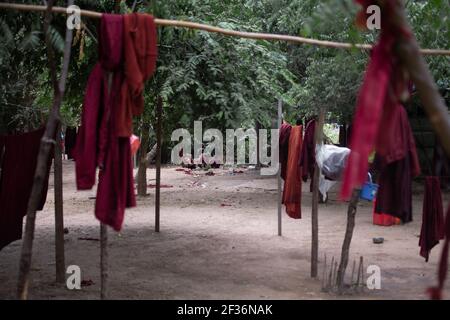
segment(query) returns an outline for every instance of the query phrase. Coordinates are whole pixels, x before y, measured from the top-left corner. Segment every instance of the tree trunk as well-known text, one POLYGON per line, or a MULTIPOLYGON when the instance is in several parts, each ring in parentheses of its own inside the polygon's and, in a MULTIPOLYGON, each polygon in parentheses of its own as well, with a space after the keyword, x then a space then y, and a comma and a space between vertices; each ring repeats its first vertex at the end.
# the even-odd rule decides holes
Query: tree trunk
POLYGON ((147 167, 149 167, 154 159, 156 159, 157 153, 157 144, 154 144, 154 145, 150 151, 150 152, 147 153, 147 157, 146 159, 147 163, 147 167))
POLYGON ((345 274, 348 263, 349 257, 350 246, 353 234, 355 223, 355 218, 358 204, 359 200, 360 189, 354 189, 353 194, 348 206, 347 217, 347 223, 344 241, 343 242, 339 267, 337 277, 337 286, 340 294, 343 292, 344 286, 345 274))
MULTIPOLYGON (((316 162, 315 167, 313 181, 312 209, 311 219, 312 227, 311 257, 311 277, 313 278, 317 277, 318 273, 318 241, 319 243, 318 234, 318 214, 319 192, 319 185, 320 171, 316 162)), ((315 132, 315 141, 316 145, 322 142, 323 136, 323 129, 325 117, 324 111, 320 110, 318 122, 315 132)))
POLYGON ((58 125, 56 142, 54 150, 54 181, 55 213, 55 254, 56 276, 56 282, 61 283, 65 282, 65 263, 64 240, 64 232, 63 209, 63 188, 62 165, 61 135, 61 125, 58 125))
POLYGON ((139 162, 138 175, 137 184, 138 184, 137 188, 138 196, 146 196, 147 192, 147 150, 149 142, 149 125, 145 123, 145 120, 141 120, 143 121, 142 128, 142 136, 141 145, 139 153, 139 162))

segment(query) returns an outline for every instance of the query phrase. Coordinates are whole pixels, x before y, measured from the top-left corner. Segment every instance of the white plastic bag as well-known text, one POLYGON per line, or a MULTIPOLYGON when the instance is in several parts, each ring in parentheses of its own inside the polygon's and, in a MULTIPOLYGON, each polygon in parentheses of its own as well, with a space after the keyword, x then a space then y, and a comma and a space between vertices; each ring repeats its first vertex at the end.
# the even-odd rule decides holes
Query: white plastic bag
POLYGON ((333 145, 328 145, 316 145, 316 160, 321 173, 325 177, 330 180, 336 181, 340 180, 346 164, 348 157, 350 153, 350 149, 342 147, 338 147, 333 145))

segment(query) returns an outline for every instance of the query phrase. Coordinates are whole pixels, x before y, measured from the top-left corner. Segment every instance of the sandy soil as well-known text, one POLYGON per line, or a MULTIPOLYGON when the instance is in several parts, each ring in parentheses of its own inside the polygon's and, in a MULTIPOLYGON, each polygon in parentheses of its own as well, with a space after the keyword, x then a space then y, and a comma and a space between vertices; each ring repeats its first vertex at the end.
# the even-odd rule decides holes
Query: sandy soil
MULTIPOLYGON (((441 251, 441 245, 435 248, 428 263, 419 256, 418 239, 421 223, 422 187, 417 184, 413 203, 415 221, 404 226, 382 227, 372 225, 371 203, 361 203, 358 209, 356 227, 351 249, 351 262, 363 254, 366 265, 377 265, 381 268, 382 290, 365 290, 361 293, 345 296, 321 292, 321 275, 324 255, 339 257, 346 224, 346 203, 336 202, 336 190, 331 193, 329 203, 320 205, 319 217, 320 231, 320 251, 319 280, 310 279, 311 200, 308 185, 304 185, 302 209, 303 219, 294 221, 283 214, 283 237, 277 237, 277 207, 276 178, 260 177, 256 171, 247 171, 243 174, 231 175, 225 170, 217 169, 214 176, 191 176, 167 166, 162 173, 162 183, 175 186, 162 190, 161 233, 154 233, 154 189, 149 189, 149 196, 138 200, 138 208, 127 210, 123 230, 120 234, 109 231, 109 298, 114 299, 390 299, 426 299, 425 289, 436 282, 437 261, 441 251), (373 244, 372 237, 385 237, 385 244, 373 244)), ((54 283, 54 225, 52 176, 45 209, 37 216, 30 293, 30 299, 98 299, 100 287, 99 268, 99 242, 79 240, 80 237, 99 238, 99 224, 93 214, 94 200, 89 199, 95 191, 81 192, 75 190, 73 162, 64 161, 64 202, 65 225, 70 231, 65 235, 66 265, 80 265, 83 280, 91 280, 95 283, 75 292, 54 283)), ((17 241, 0 251, 0 299, 11 299, 15 297, 21 241, 17 241)), ((148 169, 149 183, 154 183, 155 170, 148 169)), ((450 288, 447 284, 446 297, 450 298, 450 288)), ((446 205, 450 198, 447 193, 444 197, 446 205)))

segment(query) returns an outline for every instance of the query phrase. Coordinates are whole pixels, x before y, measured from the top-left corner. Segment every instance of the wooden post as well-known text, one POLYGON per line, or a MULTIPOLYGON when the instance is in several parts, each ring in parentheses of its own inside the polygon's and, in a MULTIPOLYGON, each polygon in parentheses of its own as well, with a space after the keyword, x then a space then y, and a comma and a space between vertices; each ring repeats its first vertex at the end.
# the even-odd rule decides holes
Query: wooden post
POLYGON ((350 247, 351 242, 353 234, 355 223, 355 219, 357 207, 359 201, 360 189, 354 189, 351 199, 348 206, 347 217, 347 224, 346 228, 345 237, 342 246, 341 257, 337 277, 337 284, 339 293, 343 293, 344 286, 345 274, 348 263, 350 247))
POLYGON ((138 154, 138 163, 137 184, 138 182, 137 191, 139 196, 146 196, 147 194, 147 150, 149 142, 149 132, 150 128, 143 116, 141 117, 142 124, 141 145, 138 154))
MULTIPOLYGON (((47 173, 47 165, 51 151, 51 145, 55 143, 54 139, 57 127, 59 123, 59 111, 63 99, 68 72, 68 68, 70 60, 72 39, 73 34, 72 30, 66 29, 63 63, 59 81, 57 80, 56 61, 49 34, 49 27, 52 19, 51 12, 54 1, 49 0, 48 3, 44 21, 44 32, 50 72, 54 93, 52 108, 47 122, 46 129, 41 141, 34 178, 33 185, 28 203, 25 230, 23 238, 19 270, 17 293, 18 298, 24 300, 28 298, 29 276, 31 265, 32 253, 35 227, 36 211, 40 203, 44 184, 47 173)), ((73 0, 68 0, 68 5, 73 4, 73 0)))
POLYGON ((101 300, 103 300, 107 299, 107 289, 108 269, 108 253, 107 249, 108 241, 108 232, 106 224, 100 223, 100 259, 101 281, 101 291, 100 296, 101 300))
MULTIPOLYGON (((316 162, 315 167, 313 181, 312 209, 311 219, 312 227, 311 259, 311 277, 313 278, 317 277, 318 271, 318 241, 319 243, 318 234, 318 214, 319 192, 319 185, 320 171, 316 162)), ((316 145, 321 143, 323 135, 323 130, 325 113, 321 108, 319 115, 318 124, 317 122, 315 133, 315 141, 316 145)))
POLYGON ((57 128, 56 141, 54 152, 54 189, 55 211, 55 254, 56 276, 56 282, 61 283, 65 282, 65 263, 64 240, 64 232, 63 209, 63 188, 62 165, 61 135, 61 124, 59 124, 57 128))
POLYGON ((162 133, 162 98, 158 96, 157 101, 157 107, 156 114, 157 120, 156 129, 157 147, 156 170, 156 180, 155 201, 155 232, 160 232, 160 195, 161 173, 161 155, 162 133))
MULTIPOLYGON (((282 236, 282 186, 281 169, 281 165, 279 161, 278 166, 278 171, 277 175, 278 187, 277 199, 278 205, 278 236, 282 236)), ((279 99, 278 104, 278 130, 282 129, 281 128, 282 120, 282 101, 283 100, 279 99)))

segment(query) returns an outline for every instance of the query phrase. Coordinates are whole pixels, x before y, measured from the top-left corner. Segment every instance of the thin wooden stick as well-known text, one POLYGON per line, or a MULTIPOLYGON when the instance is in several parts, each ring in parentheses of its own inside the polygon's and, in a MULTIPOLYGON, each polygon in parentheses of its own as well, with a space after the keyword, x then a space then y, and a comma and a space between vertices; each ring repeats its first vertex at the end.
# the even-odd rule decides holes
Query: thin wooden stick
POLYGON ((64 240, 64 230, 63 207, 63 188, 62 165, 61 135, 61 125, 58 125, 56 142, 54 150, 54 183, 55 217, 55 254, 56 276, 56 283, 63 283, 65 279, 65 263, 64 240))
POLYGON ((157 101, 157 108, 156 113, 157 121, 156 128, 157 148, 156 171, 156 181, 155 202, 155 232, 160 232, 160 196, 161 174, 161 155, 162 133, 162 98, 158 96, 157 101))
POLYGON ((324 290, 326 286, 326 278, 327 262, 327 256, 325 252, 324 257, 323 273, 322 276, 322 290, 324 290))
MULTIPOLYGON (((23 238, 22 247, 19 270, 17 293, 18 298, 24 300, 28 298, 29 277, 32 255, 35 226, 36 212, 40 202, 47 171, 47 165, 51 150, 51 145, 55 143, 54 136, 55 138, 56 128, 59 122, 59 111, 63 99, 70 58, 72 38, 72 30, 66 30, 66 38, 64 50, 63 64, 59 83, 57 87, 54 86, 54 95, 52 107, 47 123, 45 132, 41 141, 32 189, 28 203, 25 229, 25 233, 23 238)), ((51 60, 53 51, 48 32, 48 28, 51 22, 51 10, 53 1, 49 0, 48 5, 48 9, 44 23, 45 40, 48 54, 50 73, 56 74, 56 70, 52 67, 56 64, 51 60)), ((51 79, 57 79, 53 75, 51 79)), ((73 3, 73 1, 69 0, 68 3, 73 3)))
MULTIPOLYGON (((281 166, 279 163, 279 166, 277 176, 277 184, 278 182, 277 190, 277 194, 278 214, 278 236, 282 237, 282 185, 281 170, 281 166)), ((277 108, 278 110, 278 128, 280 131, 282 119, 282 101, 283 100, 279 99, 277 108)))
POLYGON ((100 223, 100 262, 101 284, 101 289, 100 296, 101 300, 107 299, 107 295, 108 265, 108 252, 107 248, 108 242, 108 232, 107 227, 104 223, 100 223))
MULTIPOLYGON (((311 277, 313 278, 317 277, 318 269, 318 248, 319 244, 318 229, 319 229, 318 222, 318 214, 319 192, 319 186, 320 170, 316 162, 315 167, 313 181, 312 209, 311 218, 312 230, 311 253, 311 277)), ((321 143, 323 136, 323 130, 325 114, 322 109, 319 114, 319 117, 315 132, 315 145, 321 143)))
POLYGON ((360 284, 361 273, 362 270, 361 265, 362 267, 362 263, 361 261, 362 257, 361 255, 358 266, 358 271, 356 284, 356 288, 359 288, 360 284))
POLYGON ((334 255, 331 260, 330 269, 330 271, 328 277, 328 285, 327 289, 331 289, 332 287, 333 268, 334 262, 334 255))
POLYGON ((336 283, 337 275, 338 263, 336 259, 334 266, 333 267, 333 287, 336 287, 336 283))
POLYGON ((353 260, 353 264, 351 276, 351 281, 350 283, 352 287, 354 284, 354 275, 356 266, 356 262, 357 261, 353 260))
MULTIPOLYGON (((155 19, 155 23, 160 26, 165 26, 187 28, 222 34, 229 36, 233 36, 257 40, 284 41, 294 43, 313 45, 317 46, 341 49, 350 49, 355 48, 363 50, 368 50, 372 49, 372 45, 368 44, 357 44, 337 42, 294 36, 274 34, 237 31, 193 22, 185 21, 161 19, 155 19)), ((35 5, 30 5, 10 3, 0 3, 0 8, 27 11, 45 12, 46 8, 45 6, 35 5)), ((440 49, 421 49, 420 52, 425 55, 450 55, 450 50, 440 49)), ((88 10, 81 10, 80 15, 91 18, 101 18, 102 13, 88 10)), ((53 7, 52 10, 57 13, 66 14, 66 8, 62 7, 53 7)))

